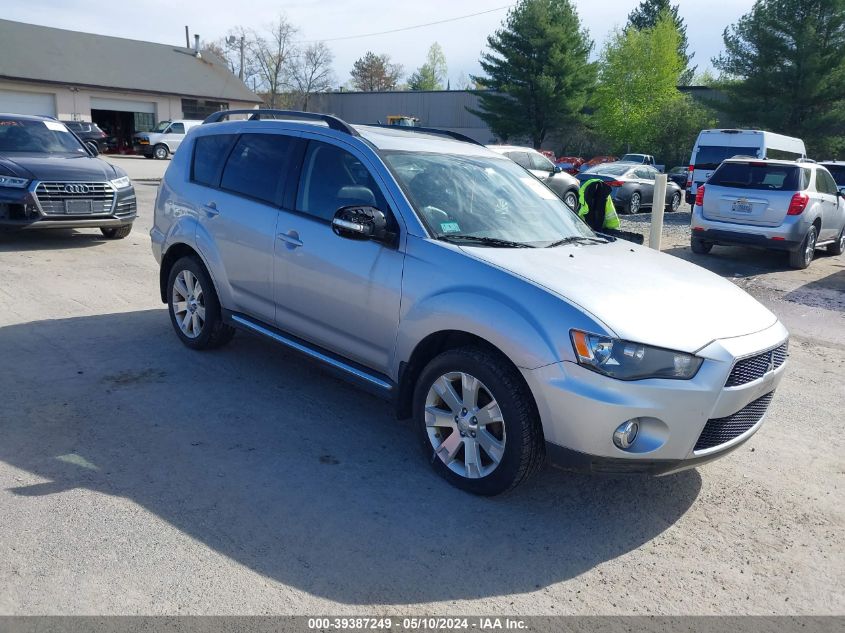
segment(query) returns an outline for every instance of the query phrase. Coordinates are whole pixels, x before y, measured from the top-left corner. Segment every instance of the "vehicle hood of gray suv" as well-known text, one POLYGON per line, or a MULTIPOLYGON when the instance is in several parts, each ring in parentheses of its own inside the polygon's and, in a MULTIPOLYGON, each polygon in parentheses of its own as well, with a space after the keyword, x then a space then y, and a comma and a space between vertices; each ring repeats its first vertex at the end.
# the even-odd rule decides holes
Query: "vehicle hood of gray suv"
POLYGON ((85 155, 61 154, 29 154, 17 153, 13 155, 0 156, 0 173, 30 179, 53 181, 78 181, 82 180, 93 181, 105 181, 114 179, 125 175, 122 169, 115 167, 103 160, 85 155))
POLYGON ((692 353, 715 340, 745 335, 763 330, 775 324, 777 318, 755 299, 732 283, 705 269, 675 257, 619 240, 608 244, 570 245, 551 248, 517 249, 460 246, 464 251, 479 259, 534 283, 579 306, 608 327, 621 339, 692 353))

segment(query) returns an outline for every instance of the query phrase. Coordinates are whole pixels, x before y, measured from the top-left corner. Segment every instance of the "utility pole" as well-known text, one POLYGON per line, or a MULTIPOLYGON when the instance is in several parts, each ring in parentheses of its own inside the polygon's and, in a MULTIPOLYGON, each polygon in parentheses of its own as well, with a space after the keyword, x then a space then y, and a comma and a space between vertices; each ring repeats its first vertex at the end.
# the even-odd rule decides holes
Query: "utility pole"
POLYGON ((243 82, 244 76, 244 56, 245 38, 243 34, 240 37, 239 46, 240 52, 239 75, 239 79, 243 82))

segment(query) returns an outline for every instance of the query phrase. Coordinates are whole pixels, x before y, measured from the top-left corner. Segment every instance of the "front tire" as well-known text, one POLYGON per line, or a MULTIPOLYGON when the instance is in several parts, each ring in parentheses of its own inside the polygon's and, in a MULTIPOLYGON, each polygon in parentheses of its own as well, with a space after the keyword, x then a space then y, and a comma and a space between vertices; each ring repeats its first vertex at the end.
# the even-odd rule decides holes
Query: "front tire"
POLYGON ((831 255, 835 256, 842 255, 843 252, 845 252, 845 227, 843 227, 837 239, 834 243, 827 246, 827 252, 831 255))
POLYGON ((101 227, 100 230, 104 237, 111 240, 122 239, 126 238, 131 232, 132 228, 132 224, 116 227, 101 227))
POLYGON ((169 151, 166 145, 162 144, 159 144, 154 147, 153 154, 154 158, 158 160, 166 160, 169 154, 169 151))
POLYGON ((641 194, 638 192, 634 192, 628 202, 626 210, 628 214, 634 215, 640 212, 641 206, 641 194))
POLYGON ((817 230, 814 224, 809 229, 799 248, 789 253, 789 262, 791 267, 797 269, 806 269, 813 260, 817 238, 817 230))
POLYGON ((213 284, 203 265, 194 257, 183 257, 174 264, 168 277, 168 309, 174 330, 184 345, 195 350, 202 350, 218 348, 229 342, 235 334, 235 329, 223 322, 219 300, 213 284))
POLYGON ((569 190, 564 194, 563 199, 564 203, 568 206, 573 210, 577 212, 579 208, 578 200, 579 200, 578 192, 574 190, 569 190))
POLYGON ((447 351, 434 358, 423 370, 416 385, 413 400, 414 420, 418 430, 424 454, 437 472, 454 486, 477 495, 496 495, 513 488, 535 473, 543 463, 545 446, 536 406, 530 392, 515 367, 500 355, 479 347, 472 346, 447 351))

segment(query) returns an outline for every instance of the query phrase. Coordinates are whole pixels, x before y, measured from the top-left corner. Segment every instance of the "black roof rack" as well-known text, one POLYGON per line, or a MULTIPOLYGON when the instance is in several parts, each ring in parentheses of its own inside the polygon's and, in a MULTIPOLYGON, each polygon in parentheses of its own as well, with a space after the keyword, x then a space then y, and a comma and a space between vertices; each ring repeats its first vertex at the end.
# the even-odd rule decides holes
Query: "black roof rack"
POLYGON ((326 114, 297 111, 270 109, 238 109, 234 110, 224 110, 211 114, 204 120, 203 124, 220 122, 236 114, 250 114, 248 120, 274 119, 281 117, 286 119, 291 118, 313 121, 320 121, 326 123, 329 128, 338 131, 344 132, 353 136, 359 136, 358 132, 344 121, 334 116, 326 114))
POLYGON ((410 132, 421 132, 451 137, 452 139, 477 145, 484 146, 484 144, 472 138, 457 132, 449 130, 434 128, 414 126, 403 126, 380 124, 368 124, 369 127, 375 127, 410 132))

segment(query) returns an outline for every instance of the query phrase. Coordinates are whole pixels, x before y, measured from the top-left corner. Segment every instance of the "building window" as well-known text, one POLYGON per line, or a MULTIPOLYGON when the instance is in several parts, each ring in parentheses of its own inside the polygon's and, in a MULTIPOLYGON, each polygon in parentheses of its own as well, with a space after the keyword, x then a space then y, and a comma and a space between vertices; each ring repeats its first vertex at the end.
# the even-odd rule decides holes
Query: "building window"
POLYGON ((191 120, 203 120, 212 113, 229 109, 229 102, 207 100, 187 99, 182 99, 182 109, 184 118, 191 120))

